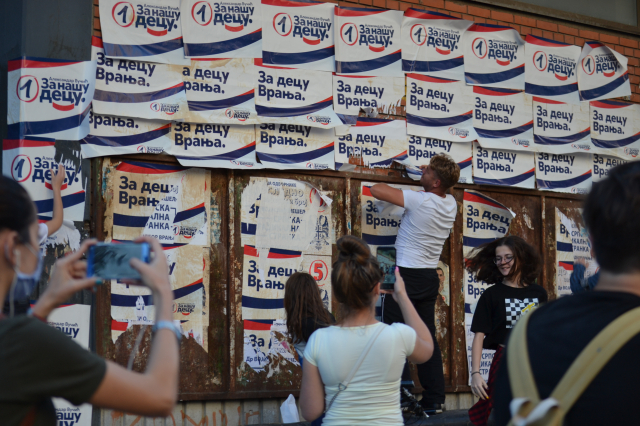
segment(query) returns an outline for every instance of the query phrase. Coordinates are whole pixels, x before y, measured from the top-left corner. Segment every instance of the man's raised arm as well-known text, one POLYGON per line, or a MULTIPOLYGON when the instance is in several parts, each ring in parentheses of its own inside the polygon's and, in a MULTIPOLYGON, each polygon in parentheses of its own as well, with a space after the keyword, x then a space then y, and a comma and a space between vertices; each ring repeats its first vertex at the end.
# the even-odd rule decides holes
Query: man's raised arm
POLYGON ((370 190, 373 197, 380 200, 388 202, 401 207, 404 207, 404 198, 403 191, 399 189, 394 188, 388 185, 383 183, 379 183, 372 186, 370 190))

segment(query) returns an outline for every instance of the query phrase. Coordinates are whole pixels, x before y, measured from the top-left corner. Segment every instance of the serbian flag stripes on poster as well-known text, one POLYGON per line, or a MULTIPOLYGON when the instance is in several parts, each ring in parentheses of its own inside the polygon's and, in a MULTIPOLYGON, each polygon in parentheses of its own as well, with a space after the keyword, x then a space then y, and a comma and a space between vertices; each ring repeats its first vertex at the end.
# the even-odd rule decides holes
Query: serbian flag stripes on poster
POLYGON ((308 0, 262 0, 262 15, 263 37, 262 60, 265 65, 276 65, 301 69, 308 69, 331 72, 335 71, 334 14, 335 5, 331 3, 325 3, 308 0))
POLYGON ((469 142, 478 138, 473 125, 473 119, 474 99, 473 86, 468 86, 464 82, 416 74, 407 74, 407 99, 406 103, 407 133, 413 135, 427 137, 456 142, 469 142))
POLYGON ((592 184, 592 154, 586 153, 556 154, 552 154, 544 152, 538 152, 536 155, 536 180, 538 189, 559 192, 579 194, 585 194, 589 192, 592 184))
POLYGON ((592 152, 594 148, 591 139, 589 108, 588 103, 570 104, 537 97, 533 97, 534 129, 534 150, 540 152, 554 153, 556 154, 582 152, 592 152))
POLYGON ((474 164, 473 173, 474 183, 478 184, 508 186, 535 189, 535 152, 512 151, 487 148, 482 147, 478 142, 474 142, 473 147, 474 164))
POLYGON ((171 145, 170 133, 171 129, 171 123, 159 120, 149 120, 127 117, 120 117, 97 114, 90 110, 90 132, 81 142, 82 158, 91 158, 104 156, 146 153, 160 154, 171 145))
MULTIPOLYGON (((43 220, 50 220, 53 213, 53 194, 51 181, 52 177, 50 170, 59 168, 55 158, 56 151, 55 143, 52 139, 36 138, 29 139, 5 139, 3 143, 2 162, 4 175, 20 183, 27 191, 36 206, 38 217, 43 220)), ((79 158, 66 158, 62 157, 61 162, 65 167, 65 178, 61 187, 61 195, 64 211, 64 218, 73 221, 83 221, 85 208, 85 190, 86 184, 84 180, 81 165, 79 158)))
POLYGON ((640 155, 640 107, 636 104, 613 100, 590 101, 591 114, 591 140, 594 146, 593 153, 616 156, 631 162, 640 155))
POLYGON ((237 169, 259 168, 260 164, 256 161, 255 152, 256 147, 254 126, 207 124, 184 123, 174 122, 171 135, 172 143, 166 153, 175 156, 182 166, 237 169))
POLYGON ((97 60, 96 81, 96 87, 92 107, 94 112, 100 114, 135 117, 150 119, 177 120, 186 118, 188 113, 187 99, 181 71, 178 67, 162 64, 138 62, 124 59, 112 59, 105 56, 102 39, 94 36, 92 40, 92 59, 97 60))
POLYGON ((155 0, 151 3, 140 0, 125 1, 115 0, 102 0, 99 5, 100 15, 100 24, 104 40, 105 54, 111 58, 119 58, 158 63, 182 65, 189 64, 190 60, 184 58, 180 5, 180 0, 155 0))
POLYGON ((628 96, 631 96, 631 91, 627 66, 628 59, 614 50, 599 42, 593 41, 589 41, 584 44, 579 60, 578 72, 577 76, 580 98, 583 101, 591 101, 628 96))
POLYGON ((422 176, 422 172, 418 167, 430 164, 430 158, 441 153, 445 153, 453 158, 460 168, 460 172, 459 183, 473 183, 472 170, 472 142, 453 142, 424 137, 410 135, 408 138, 409 145, 408 154, 408 158, 412 167, 407 170, 408 176, 414 180, 420 180, 422 176))
POLYGON ((263 65, 261 58, 255 61, 256 103, 256 109, 261 123, 275 123, 288 124, 326 128, 332 128, 343 124, 333 110, 332 81, 332 73, 328 72, 309 70, 302 71, 286 68, 263 65))
POLYGON ((373 118, 359 117, 355 126, 350 127, 350 135, 356 146, 361 147, 362 158, 364 162, 365 166, 372 168, 389 168, 394 161, 405 161, 408 157, 408 147, 405 120, 392 120, 373 118))
POLYGON ((526 38, 525 53, 525 92, 530 95, 556 101, 575 104, 581 101, 578 93, 577 66, 581 51, 580 47, 528 34, 526 38))
POLYGON ((463 39, 464 64, 466 81, 468 85, 524 90, 525 86, 524 72, 525 68, 525 61, 524 42, 517 31, 510 27, 486 24, 474 24, 465 31, 463 39))
POLYGON ((256 127, 257 145, 256 154, 263 167, 282 170, 292 169, 335 170, 334 156, 335 134, 334 129, 321 129, 308 126, 297 126, 274 124, 262 124, 256 127))
POLYGON ((27 57, 22 57, 8 62, 7 85, 7 131, 9 139, 20 139, 26 137, 37 137, 64 140, 80 140, 89 133, 89 109, 94 96, 96 61, 83 62, 27 57))
POLYGON ((410 8, 405 11, 402 23, 402 60, 404 72, 428 75, 433 77, 457 80, 464 80, 464 57, 462 47, 462 38, 465 31, 474 23, 469 21, 437 12, 433 12, 410 8))
POLYGON ((521 151, 533 151, 533 131, 532 98, 521 91, 517 90, 494 88, 487 88, 476 86, 473 90, 475 97, 475 106, 473 120, 473 125, 477 134, 477 138, 483 148, 491 148, 502 149, 506 148, 521 151))
POLYGON ((382 76, 403 77, 401 49, 402 45, 401 30, 403 13, 399 11, 363 8, 335 7, 336 49, 336 73, 369 76, 382 76))

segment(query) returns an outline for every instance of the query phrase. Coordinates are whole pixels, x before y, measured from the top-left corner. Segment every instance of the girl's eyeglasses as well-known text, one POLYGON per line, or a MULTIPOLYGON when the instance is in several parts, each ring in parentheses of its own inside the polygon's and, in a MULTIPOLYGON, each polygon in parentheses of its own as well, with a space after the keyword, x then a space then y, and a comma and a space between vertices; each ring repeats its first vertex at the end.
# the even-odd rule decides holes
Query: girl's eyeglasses
POLYGON ((504 263, 507 264, 513 261, 514 257, 511 255, 506 255, 503 257, 498 256, 493 259, 495 264, 500 264, 504 263))

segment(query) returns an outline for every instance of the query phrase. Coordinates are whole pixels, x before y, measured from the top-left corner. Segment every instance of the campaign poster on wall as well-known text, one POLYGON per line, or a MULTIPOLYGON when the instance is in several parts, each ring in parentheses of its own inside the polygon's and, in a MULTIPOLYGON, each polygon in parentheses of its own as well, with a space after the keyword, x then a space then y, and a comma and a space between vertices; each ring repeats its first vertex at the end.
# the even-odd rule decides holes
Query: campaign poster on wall
POLYGON ((392 10, 361 8, 335 7, 335 14, 336 72, 342 74, 369 76, 403 77, 401 50, 402 43, 401 28, 403 12, 392 10))
POLYGON ((564 103, 578 104, 580 101, 577 78, 577 65, 581 51, 580 47, 528 34, 526 38, 525 53, 526 58, 525 75, 525 92, 530 95, 564 103))
POLYGON ((170 136, 172 142, 166 153, 175 156, 181 165, 191 167, 223 168, 236 169, 259 168, 260 164, 256 162, 255 151, 256 146, 254 126, 214 124, 202 124, 174 122, 170 136))
POLYGON ((508 89, 495 89, 475 86, 473 90, 475 98, 473 124, 480 143, 485 148, 508 149, 533 152, 533 133, 532 98, 521 91, 508 89))
POLYGON ((181 7, 184 43, 184 55, 189 58, 260 58, 262 46, 262 25, 260 0, 227 0, 223 2, 213 2, 198 0, 181 0, 181 7))
POLYGON ((88 115, 91 103, 94 96, 96 61, 83 62, 25 57, 8 61, 7 86, 8 90, 7 109, 8 138, 17 139, 29 136, 66 140, 80 140, 89 133, 88 115))
POLYGON ((463 40, 464 66, 466 83, 470 85, 519 90, 525 90, 525 61, 524 42, 517 31, 510 27, 486 24, 474 24, 464 33, 463 40))
POLYGON ((535 152, 529 152, 513 151, 487 148, 483 148, 478 142, 474 142, 473 147, 474 165, 473 169, 474 183, 479 184, 509 186, 533 189, 535 188, 535 152))
POLYGON ((335 71, 334 14, 335 5, 331 3, 325 3, 308 0, 262 0, 262 24, 263 28, 262 57, 263 64, 270 65, 276 65, 301 69, 308 69, 331 72, 335 71))
POLYGON ((538 189, 559 192, 563 192, 577 194, 587 194, 591 188, 592 182, 592 169, 593 161, 592 154, 586 153, 556 154, 543 152, 539 152, 535 154, 536 156, 536 180, 538 189))
POLYGON ((405 95, 405 79, 396 77, 375 77, 340 75, 333 75, 333 101, 334 111, 338 114, 357 116, 361 109, 368 111, 376 110, 379 114, 386 114, 399 115, 402 99, 405 95))
POLYGON ((335 132, 331 129, 322 129, 309 126, 299 126, 280 124, 264 124, 256 126, 256 154, 263 167, 282 170, 289 169, 300 169, 335 170, 334 151, 335 132))
POLYGON ((93 36, 92 41, 92 59, 97 60, 96 81, 96 87, 92 107, 95 113, 110 115, 136 117, 150 119, 173 120, 183 119, 187 117, 188 111, 187 98, 180 68, 168 65, 130 61, 125 59, 113 59, 106 57, 103 51, 101 38, 93 36))
POLYGON ((279 363, 280 355, 285 360, 296 366, 300 366, 297 352, 287 339, 288 334, 286 320, 282 319, 277 319, 273 320, 243 320, 244 330, 244 362, 248 364, 255 372, 263 372, 268 365, 273 361, 279 363))
POLYGON ((469 21, 441 13, 410 8, 405 11, 402 23, 402 59, 404 72, 428 75, 433 77, 456 80, 464 80, 464 59, 462 47, 462 35, 474 23, 469 21))
POLYGON ((340 147, 336 155, 336 162, 341 164, 348 163, 350 152, 360 156, 365 166, 372 168, 387 168, 395 161, 406 160, 408 147, 405 120, 390 120, 374 118, 359 117, 355 126, 351 126, 347 135, 339 138, 351 150, 340 147))
POLYGON ((555 226, 556 248, 556 267, 555 290, 558 297, 572 294, 570 286, 570 277, 573 271, 574 259, 571 235, 572 226, 570 221, 556 206, 555 211, 555 226))
POLYGON ((617 157, 610 156, 599 154, 593 154, 593 162, 592 179, 594 183, 606 178, 608 175, 611 169, 619 165, 624 164, 628 162, 627 160, 623 160, 617 157))
MULTIPOLYGON (((429 164, 432 157, 439 154, 444 153, 448 155, 457 163, 460 168, 460 172, 459 183, 473 183, 472 170, 472 142, 454 142, 410 135, 408 137, 408 157, 412 166, 417 167, 429 164)), ((414 174, 408 173, 411 178, 415 180, 421 180, 422 172, 414 174)))
POLYGON ((129 59, 140 61, 181 65, 189 63, 189 59, 185 59, 183 45, 180 4, 180 0, 155 0, 151 2, 145 2, 141 0, 124 1, 112 0, 102 0, 99 5, 100 13, 100 22, 104 43, 106 57, 129 59))
MULTIPOLYGON (((515 215, 510 209, 493 199, 477 191, 465 190, 463 198, 464 221, 463 232, 463 257, 468 258, 475 248, 505 236, 515 215)), ((485 281, 477 281, 475 276, 465 269, 465 275, 464 286, 466 343, 469 373, 472 371, 471 364, 472 345, 474 334, 471 330, 472 321, 479 297, 490 286, 485 281)), ((483 349, 481 364, 479 370, 485 380, 488 380, 488 375, 494 351, 483 349)), ((468 382, 471 383, 471 375, 468 382)))
POLYGON ((192 60, 191 67, 183 67, 182 73, 185 86, 189 112, 187 121, 195 123, 239 124, 250 125, 257 123, 257 114, 255 109, 254 88, 254 67, 252 59, 212 59, 210 60, 192 60))
POLYGON ((170 133, 171 129, 171 123, 160 120, 149 120, 137 118, 102 115, 90 111, 89 118, 90 129, 89 133, 81 142, 82 158, 90 158, 114 155, 120 155, 144 153, 160 154, 171 145, 170 133))
POLYGON ((470 142, 478 138, 473 125, 474 97, 474 88, 462 82, 417 74, 407 74, 407 96, 406 103, 407 133, 415 136, 429 137, 456 142, 470 142))
POLYGON ((328 89, 332 87, 332 74, 328 72, 309 70, 302 71, 297 70, 263 65, 261 60, 255 60, 256 84, 256 109, 261 123, 278 123, 310 126, 324 128, 331 128, 344 124, 333 110, 333 99, 332 92, 328 89))
POLYGON ((627 66, 628 59, 609 47, 599 42, 589 41, 584 44, 579 60, 578 75, 577 75, 580 98, 583 101, 592 101, 618 97, 631 96, 631 91, 627 66))
POLYGON ((591 139, 594 147, 593 152, 600 154, 616 156, 631 162, 640 155, 640 107, 636 104, 613 100, 590 101, 591 114, 591 139))
POLYGON ((589 106, 586 102, 575 104, 553 101, 533 96, 534 134, 534 140, 533 149, 540 152, 555 153, 591 152, 594 148, 591 139, 591 134, 589 112, 589 106))
POLYGON ((331 304, 332 296, 331 283, 332 259, 331 255, 326 256, 312 255, 304 254, 301 269, 302 272, 307 272, 313 277, 317 284, 320 291, 321 299, 325 308, 326 309, 331 312, 331 304))
MULTIPOLYGON (((50 220, 53 214, 53 205, 52 170, 58 170, 58 163, 55 159, 56 150, 54 141, 50 139, 5 139, 3 143, 3 174, 22 184, 34 202, 40 219, 50 220)), ((73 221, 83 221, 85 208, 85 190, 86 184, 83 180, 81 162, 76 158, 66 158, 62 157, 60 163, 65 166, 65 178, 61 187, 61 195, 64 211, 64 218, 73 221)))

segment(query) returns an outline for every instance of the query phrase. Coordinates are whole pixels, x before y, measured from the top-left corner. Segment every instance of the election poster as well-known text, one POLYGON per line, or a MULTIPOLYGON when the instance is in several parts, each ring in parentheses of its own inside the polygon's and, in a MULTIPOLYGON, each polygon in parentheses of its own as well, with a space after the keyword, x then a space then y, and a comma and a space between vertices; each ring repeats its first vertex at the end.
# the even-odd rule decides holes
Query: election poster
POLYGON ((175 156, 181 165, 191 167, 223 168, 236 169, 259 168, 260 164, 256 162, 255 151, 256 146, 254 126, 223 124, 202 124, 174 122, 172 126, 171 138, 172 142, 166 153, 175 156))
POLYGON ((577 65, 581 52, 580 47, 528 34, 526 38, 525 53, 525 92, 530 95, 553 101, 574 104, 579 104, 580 98, 578 91, 577 65))
POLYGON ((361 109, 366 112, 371 111, 376 111, 380 114, 400 115, 400 111, 402 99, 405 95, 405 79, 396 77, 374 77, 343 75, 333 75, 333 103, 334 111, 338 114, 357 117, 361 109))
POLYGON ((517 31, 510 27, 487 24, 473 24, 463 35, 464 66, 466 83, 469 85, 520 90, 525 90, 525 61, 524 42, 517 31))
POLYGON ((573 270, 574 260, 571 235, 572 226, 570 221, 556 206, 555 211, 555 225, 556 247, 556 266, 555 289, 557 297, 571 295, 570 281, 570 277, 573 270))
POLYGON ((532 98, 521 91, 508 89, 493 89, 475 86, 473 90, 475 100, 473 120, 473 125, 478 137, 478 141, 484 148, 509 149, 533 152, 533 133, 532 98))
MULTIPOLYGON (((64 333, 75 342, 85 349, 89 351, 89 333, 91 313, 91 305, 72 304, 70 305, 62 305, 52 311, 47 318, 47 322, 50 326, 59 330, 64 333)), ((77 426, 90 426, 92 418, 92 405, 88 403, 76 406, 61 398, 51 398, 55 408, 57 424, 65 424, 77 426)))
POLYGON ((640 107, 635 104, 614 100, 590 101, 591 113, 591 139, 594 147, 593 153, 615 156, 632 162, 640 153, 640 107))
MULTIPOLYGON (((464 219, 463 232, 463 255, 465 259, 469 257, 477 247, 503 237, 508 233, 510 224, 515 217, 515 213, 502 204, 479 192, 470 190, 465 190, 463 198, 464 219)), ((471 330, 472 321, 479 297, 490 286, 485 281, 477 281, 475 276, 465 269, 464 293, 466 342, 469 371, 471 373, 471 350, 474 334, 471 330)), ((494 351, 483 349, 480 368, 480 372, 485 380, 488 380, 488 375, 494 351)), ((471 375, 468 382, 471 383, 471 375)))
POLYGON ((540 152, 553 153, 558 154, 580 152, 592 152, 594 148, 591 139, 591 134, 589 112, 589 106, 586 102, 575 104, 549 100, 538 97, 533 97, 533 105, 534 125, 533 129, 534 137, 533 150, 540 152))
POLYGON ((332 259, 331 255, 325 256, 310 255, 304 254, 301 269, 301 271, 309 273, 314 279, 318 285, 324 308, 331 312, 331 304, 332 296, 331 283, 332 259))
POLYGON ((474 183, 479 184, 507 186, 535 189, 535 152, 527 152, 503 150, 482 147, 478 142, 473 142, 473 149, 474 162, 473 173, 474 183))
POLYGON ((402 46, 401 30, 403 11, 365 8, 335 7, 335 13, 336 73, 343 74, 369 76, 403 77, 401 50, 402 46))
POLYGON ((87 182, 84 181, 81 164, 78 158, 68 158, 62 157, 59 162, 55 160, 56 150, 54 141, 50 139, 7 139, 3 141, 3 151, 2 155, 3 167, 3 174, 22 184, 35 204, 39 220, 51 220, 53 213, 53 201, 52 170, 58 170, 58 164, 65 165, 65 177, 61 187, 61 195, 64 211, 64 218, 71 221, 84 221, 85 201, 85 190, 87 182))
POLYGON ((105 55, 110 58, 118 58, 157 63, 182 65, 190 62, 185 56, 183 45, 182 22, 180 7, 180 0, 155 0, 151 3, 140 0, 125 1, 111 0, 102 0, 99 5, 100 17, 100 24, 104 41, 105 55))
POLYGON ((308 126, 300 126, 270 123, 256 126, 256 155, 263 167, 282 170, 294 169, 335 170, 334 158, 334 150, 335 132, 331 129, 324 129, 308 126))
POLYGON ((610 156, 599 154, 593 154, 593 160, 592 179, 594 183, 599 181, 608 177, 609 171, 613 168, 619 165, 624 164, 628 162, 627 160, 623 160, 617 157, 610 156))
POLYGON ((262 0, 262 25, 263 29, 262 56, 263 64, 284 66, 293 68, 335 72, 334 11, 335 5, 331 3, 325 3, 308 0, 262 0))
POLYGON ((25 57, 7 62, 7 133, 9 139, 20 139, 26 137, 40 137, 64 140, 79 140, 85 137, 89 132, 88 114, 95 90, 95 79, 96 61, 83 62, 25 57))
MULTIPOLYGON (((332 244, 335 244, 335 233, 331 209, 331 205, 326 202, 322 197, 317 207, 317 220, 314 235, 310 245, 303 251, 304 257, 313 256, 332 256, 332 244)), ((333 191, 319 191, 326 198, 333 195, 333 191)), ((312 189, 310 193, 312 197, 316 197, 316 190, 312 189)))
MULTIPOLYGON (((457 163, 460 168, 460 172, 459 183, 473 183, 472 170, 472 142, 454 142, 410 135, 408 138, 408 157, 411 165, 417 168, 424 165, 428 165, 432 156, 444 153, 448 155, 457 163)), ((421 171, 417 174, 408 174, 413 180, 420 180, 422 174, 421 171)))
POLYGON ((170 133, 172 124, 161 120, 150 120, 137 118, 112 116, 97 114, 91 110, 89 114, 89 121, 90 129, 89 133, 81 142, 82 158, 90 158, 114 155, 120 155, 144 153, 160 154, 171 145, 170 133))
POLYGON ((244 320, 244 362, 248 364, 255 372, 261 372, 265 371, 271 362, 275 360, 274 364, 279 364, 278 359, 281 355, 287 361, 299 367, 298 355, 292 345, 288 342, 287 337, 288 333, 285 319, 276 319, 274 320, 244 320))
POLYGON ((460 81, 464 79, 464 57, 462 47, 462 37, 467 29, 474 23, 472 22, 441 13, 410 8, 405 11, 402 23, 402 55, 403 71, 409 73, 423 74, 433 77, 460 81))
MULTIPOLYGON (((355 126, 351 126, 348 134, 344 136, 344 142, 352 148, 356 155, 360 155, 366 167, 375 168, 389 168, 394 161, 401 161, 407 159, 407 149, 406 120, 390 120, 374 118, 359 117, 355 126)), ((336 162, 348 163, 348 150, 343 150, 336 154, 336 162)))
POLYGON ((182 73, 184 81, 189 112, 187 121, 198 123, 236 124, 252 125, 258 122, 255 108, 254 89, 254 65, 252 59, 221 59, 201 60, 192 60, 191 67, 183 67, 182 73))
MULTIPOLYGON (((585 271, 584 275, 585 279, 591 277, 599 270, 599 266, 596 260, 593 256, 591 244, 587 229, 580 221, 571 220, 571 238, 574 261, 580 260, 585 263, 585 271)), ((582 218, 582 209, 578 209, 578 218, 582 218)))
POLYGON ((592 182, 592 169, 593 161, 592 154, 588 153, 554 154, 542 152, 536 154, 536 181, 538 189, 559 192, 563 192, 577 194, 587 194, 591 188, 592 182))
POLYGON ((167 120, 180 120, 188 117, 188 107, 185 89, 180 68, 164 64, 159 64, 139 62, 123 59, 112 59, 104 56, 102 39, 94 36, 92 40, 92 59, 97 60, 97 68, 95 76, 96 86, 92 107, 94 112, 100 114, 167 120))
POLYGON ((474 97, 474 88, 467 85, 463 82, 417 74, 407 74, 407 98, 406 102, 407 134, 456 142, 470 142, 478 138, 473 125, 474 97))
POLYGON ((589 41, 584 44, 579 60, 579 64, 577 77, 580 97, 581 101, 592 101, 618 97, 631 96, 631 91, 627 66, 628 59, 611 48, 599 42, 589 41))
POLYGON ((256 98, 256 109, 261 123, 276 123, 302 125, 324 128, 332 128, 343 124, 333 110, 333 93, 328 89, 332 87, 332 74, 328 72, 309 70, 302 72, 298 70, 263 65, 261 60, 255 60, 256 84, 257 93, 256 98))
POLYGON ((222 2, 213 2, 198 0, 182 0, 180 4, 182 19, 182 33, 184 40, 184 55, 188 58, 260 58, 262 47, 262 32, 261 3, 257 0, 226 0, 222 2))

